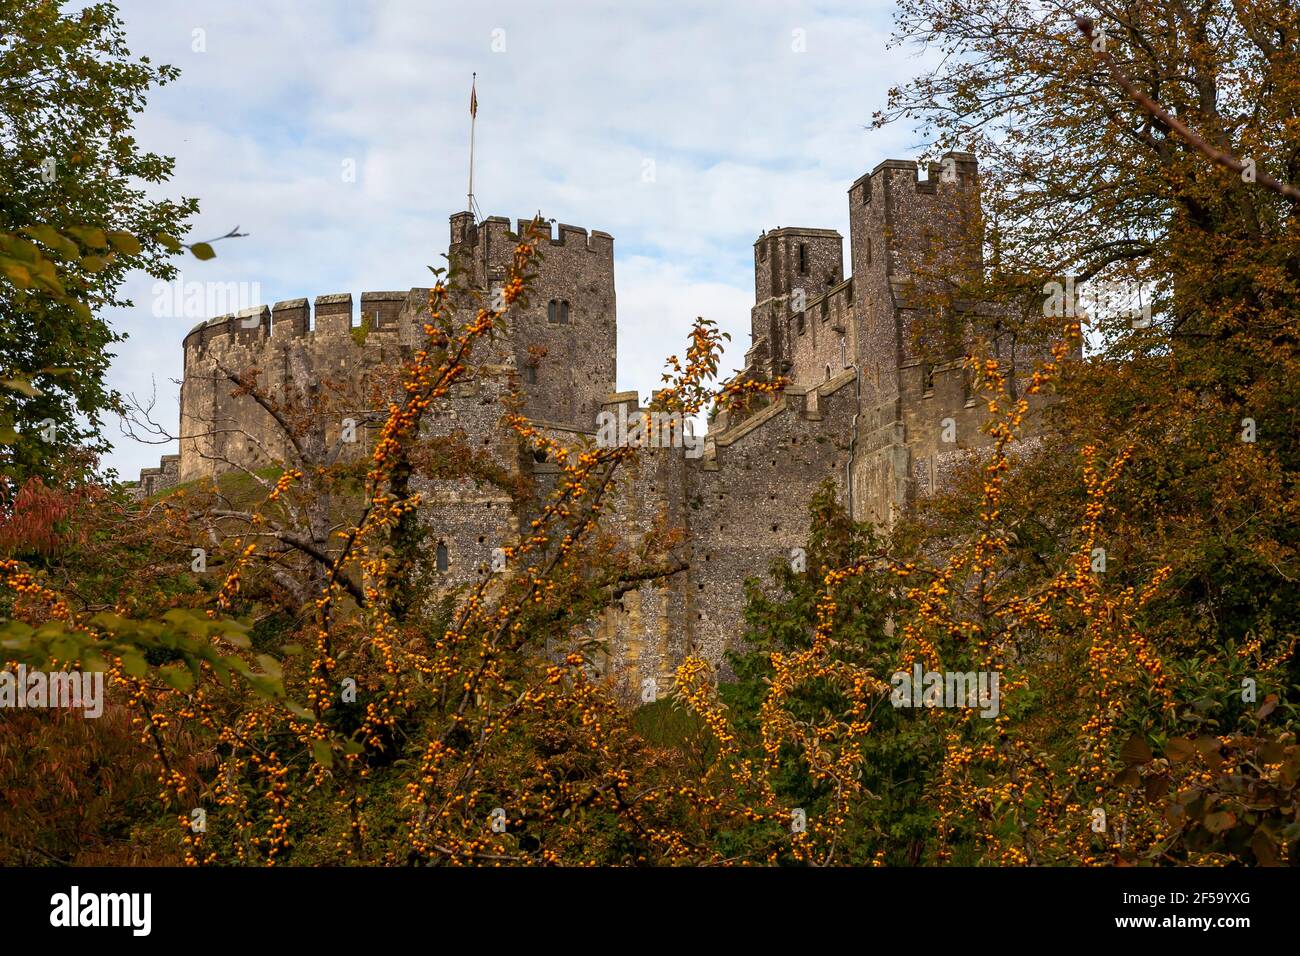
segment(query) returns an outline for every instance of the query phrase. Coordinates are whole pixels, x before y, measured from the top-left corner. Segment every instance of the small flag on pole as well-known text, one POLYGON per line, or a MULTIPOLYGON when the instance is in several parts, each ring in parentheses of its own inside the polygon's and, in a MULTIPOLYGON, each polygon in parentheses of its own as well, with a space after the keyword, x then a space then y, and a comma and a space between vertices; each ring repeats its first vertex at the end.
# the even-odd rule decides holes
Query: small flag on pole
POLYGON ((474 133, 476 122, 477 107, 476 86, 476 72, 472 76, 470 104, 471 127, 469 157, 469 171, 467 203, 467 210, 474 215, 475 207, 473 188, 474 144, 474 133))

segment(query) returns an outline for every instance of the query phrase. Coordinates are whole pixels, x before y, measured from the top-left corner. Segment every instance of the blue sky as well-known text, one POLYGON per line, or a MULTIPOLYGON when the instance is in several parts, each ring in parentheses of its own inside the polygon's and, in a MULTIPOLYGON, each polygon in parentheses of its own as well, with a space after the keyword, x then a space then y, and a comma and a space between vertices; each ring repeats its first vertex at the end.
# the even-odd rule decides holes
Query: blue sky
MULTIPOLYGON (((923 147, 909 128, 867 129, 890 89, 931 65, 914 47, 888 49, 893 2, 819 3, 717 0, 695 4, 651 2, 481 3, 271 0, 256 2, 120 0, 131 51, 181 68, 179 81, 154 93, 137 126, 141 145, 177 158, 176 175, 164 193, 199 197, 202 208, 189 239, 210 239, 238 225, 248 237, 221 242, 216 260, 184 262, 184 282, 243 283, 268 304, 287 298, 425 286, 447 245, 448 216, 465 206, 470 75, 478 73, 475 194, 483 214, 522 218, 536 213, 614 235, 621 389, 657 388, 663 357, 682 350, 693 317, 704 314, 734 336, 722 368, 728 372, 744 362, 753 292, 752 244, 762 229, 796 225, 847 229, 846 189, 854 179, 886 158, 914 158, 923 147)), ((154 315, 152 280, 137 275, 126 288, 136 307, 111 313, 113 326, 128 334, 109 375, 114 388, 145 397, 157 386, 156 418, 174 430, 182 337, 202 317, 154 315)), ((106 463, 130 478, 174 447, 141 444, 119 435, 115 421, 108 426, 117 447, 106 463)))

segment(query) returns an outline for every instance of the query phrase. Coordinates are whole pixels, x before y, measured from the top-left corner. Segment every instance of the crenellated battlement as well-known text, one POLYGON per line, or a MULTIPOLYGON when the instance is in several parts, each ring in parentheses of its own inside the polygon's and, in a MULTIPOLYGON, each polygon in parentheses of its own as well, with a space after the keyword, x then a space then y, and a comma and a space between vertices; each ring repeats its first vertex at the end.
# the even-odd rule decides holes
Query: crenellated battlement
MULTIPOLYGON (((512 230, 510 218, 502 216, 490 216, 476 223, 470 213, 464 212, 451 216, 451 242, 454 248, 488 250, 494 260, 501 251, 510 251, 532 221, 532 217, 518 217, 512 230)), ((542 220, 541 225, 549 230, 549 244, 572 250, 593 253, 612 260, 614 239, 609 233, 598 230, 588 230, 579 226, 542 220)))
MULTIPOLYGON (((353 379, 367 367, 399 367, 419 338, 427 314, 429 289, 415 288, 405 291, 340 292, 286 300, 208 319, 194 327, 183 340, 185 374, 181 394, 182 435, 181 447, 183 481, 232 467, 261 466, 281 448, 274 424, 248 397, 235 395, 228 386, 228 376, 255 370, 261 386, 274 396, 292 385, 313 389, 320 378, 353 379)), ((574 427, 589 427, 603 395, 614 386, 616 335, 612 236, 560 222, 552 225, 530 285, 529 301, 515 310, 503 336, 482 347, 479 361, 518 368, 528 415, 574 427)), ((493 217, 477 223, 468 212, 450 216, 451 255, 469 270, 472 283, 484 290, 504 276, 521 232, 532 219, 493 217)))
POLYGON ((916 194, 935 195, 940 184, 951 185, 963 190, 976 188, 978 183, 978 165, 975 155, 967 152, 949 151, 927 165, 926 178, 920 179, 920 165, 914 160, 885 160, 854 182, 849 189, 850 202, 854 205, 866 205, 887 194, 883 184, 890 171, 899 171, 899 175, 892 177, 891 185, 897 188, 899 179, 908 184, 916 194))
POLYGON ((391 339, 402 327, 404 315, 412 320, 427 302, 428 290, 416 288, 408 291, 374 291, 361 293, 359 319, 354 322, 354 301, 352 293, 339 293, 317 296, 313 302, 304 297, 281 301, 271 306, 261 305, 209 319, 194 326, 183 340, 186 365, 199 361, 212 350, 226 351, 232 347, 275 349, 294 341, 307 343, 322 337, 336 338, 365 328, 367 334, 391 339))
POLYGON ((292 391, 311 393, 323 379, 358 380, 364 368, 400 367, 428 304, 428 289, 415 288, 406 292, 372 291, 360 294, 360 318, 354 317, 354 297, 350 292, 321 295, 312 300, 295 298, 215 317, 195 326, 184 339, 184 375, 180 396, 181 430, 179 480, 188 481, 235 467, 264 467, 286 453, 285 438, 273 420, 250 397, 234 394, 228 376, 254 372, 261 387, 274 398, 292 391))

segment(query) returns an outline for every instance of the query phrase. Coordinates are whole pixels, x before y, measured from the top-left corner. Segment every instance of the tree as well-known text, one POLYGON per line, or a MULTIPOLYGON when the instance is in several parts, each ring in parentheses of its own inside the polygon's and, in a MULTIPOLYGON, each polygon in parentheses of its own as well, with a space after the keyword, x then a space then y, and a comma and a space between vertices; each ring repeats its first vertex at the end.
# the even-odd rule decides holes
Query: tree
MULTIPOLYGON (((998 541, 986 598, 1030 684, 1017 738, 991 761, 966 766, 948 802, 988 844, 994 859, 1283 861, 1295 847, 1294 755, 1297 619, 1297 339, 1300 242, 1297 236, 1300 139, 1293 118, 1300 103, 1300 20, 1292 3, 1274 2, 1088 4, 1071 11, 974 0, 960 4, 903 0, 898 39, 936 45, 949 53, 939 70, 894 91, 880 122, 916 118, 939 145, 972 148, 981 155, 992 279, 1010 297, 1041 283, 1043 321, 1085 320, 1090 355, 1063 368, 1039 446, 1024 449, 996 508, 979 507, 983 462, 969 471, 967 485, 928 504, 907 534, 917 550, 954 547, 985 529, 998 541), (1250 815, 1212 805, 1258 787, 1273 788, 1250 815), (1035 774, 1049 782, 1040 792, 1013 788, 1020 801, 997 800, 999 789, 1035 774), (1081 294, 1058 313, 1050 286, 1069 277, 1081 294), (1111 827, 1095 835, 1080 827, 1085 809, 1109 812, 1111 827), (1199 744, 1210 729, 1224 739, 1202 753, 1199 744), (1261 812, 1280 793, 1276 816, 1261 812)), ((938 620, 959 614, 960 587, 932 604, 938 620)))
MULTIPOLYGON (((522 236, 503 287, 504 306, 457 308, 440 273, 424 334, 364 461, 339 462, 320 423, 340 409, 264 394, 248 370, 226 369, 228 386, 274 407, 284 431, 309 443, 272 476, 249 474, 254 503, 187 509, 188 492, 119 516, 120 498, 51 496, 31 485, 32 520, 0 526, 15 555, 0 555, 0 643, 14 660, 110 668, 160 769, 163 811, 141 824, 188 862, 376 862, 417 864, 688 863, 1279 864, 1300 860, 1300 733, 1297 517, 1296 207, 1299 14, 1282 3, 1163 2, 1097 10, 1094 19, 982 0, 904 0, 900 33, 947 49, 938 72, 892 94, 892 115, 927 118, 948 147, 975 144, 986 156, 991 274, 955 273, 932 286, 935 341, 950 348, 960 332, 991 438, 885 539, 841 513, 829 487, 816 496, 804 570, 776 565, 777 596, 750 587, 744 648, 729 657, 738 680, 719 688, 707 662, 689 657, 678 670, 674 699, 688 740, 648 740, 589 666, 586 625, 626 589, 673 572, 670 529, 655 528, 633 545, 601 528, 601 515, 634 450, 558 444, 506 404, 502 414, 524 460, 540 452, 560 467, 553 492, 533 498, 500 570, 437 603, 406 599, 419 554, 408 533, 419 497, 410 475, 465 474, 465 455, 423 441, 421 420, 473 368, 472 349, 524 296, 540 233, 522 236), (936 700, 905 710, 895 680, 912 669, 999 677, 990 701, 936 700), (1112 297, 1083 317, 1043 287, 1069 271, 1087 283, 1151 283, 1151 322, 1112 297), (220 581, 197 582, 183 570, 186 543, 212 532, 220 581), (1056 392, 1043 435, 1019 442, 1032 398, 1056 392), (999 350, 1006 336, 1033 344, 1031 373, 999 350), (68 535, 64 518, 76 506, 95 518, 68 535), (209 827, 192 827, 193 809, 207 809, 209 827), (60 548, 82 563, 48 563, 60 548)), ((712 399, 719 333, 698 321, 684 362, 673 358, 654 407, 693 415, 712 399)), ((24 840, 19 857, 67 859, 80 833, 24 840)), ((76 819, 56 798, 25 793, 21 820, 76 819)), ((20 750, 0 739, 1 772, 15 779, 29 771, 20 750)), ((720 389, 728 400, 777 386, 737 380, 720 389)), ((66 747, 83 741, 55 725, 44 738, 66 747)), ((120 826, 117 808, 96 807, 96 817, 120 826)))
MULTIPOLYGON (((359 460, 342 460, 312 421, 328 408, 300 395, 269 396, 250 371, 225 370, 229 387, 258 400, 289 437, 289 457, 274 479, 245 474, 255 500, 241 509, 188 506, 195 496, 184 488, 110 532, 119 556, 138 559, 142 537, 150 568, 124 577, 95 539, 81 573, 42 574, 16 559, 0 559, 10 618, 0 628, 7 654, 34 667, 75 660, 85 668, 103 668, 128 689, 143 737, 159 761, 167 832, 188 862, 551 863, 666 862, 708 854, 670 758, 646 746, 591 661, 588 633, 591 620, 629 588, 674 573, 682 565, 660 559, 666 537, 657 525, 636 543, 601 527, 602 513, 638 448, 561 445, 505 404, 501 413, 524 461, 543 451, 561 470, 553 491, 535 495, 518 540, 504 543, 504 566, 440 601, 396 602, 390 598, 418 568, 402 551, 401 518, 418 506, 418 495, 399 473, 413 467, 467 478, 474 465, 454 448, 427 447, 420 428, 425 415, 474 371, 473 347, 502 329, 512 304, 523 299, 541 231, 536 225, 520 238, 498 307, 462 302, 439 269, 422 340, 389 397, 373 444, 359 460), (197 584, 185 571, 186 544, 212 529, 215 580, 197 584), (322 532, 307 512, 321 500, 338 506, 322 532), (93 600, 82 587, 92 569, 100 578, 93 600), (195 748, 217 753, 216 764, 195 761, 195 748), (206 829, 191 827, 195 808, 207 813, 206 829), (152 600, 147 613, 136 599, 143 592, 152 600)), ((721 334, 701 319, 683 361, 670 357, 667 387, 656 394, 656 409, 695 414, 712 398, 721 334)))
POLYGON ((927 0, 904 0, 899 17, 899 39, 937 44, 955 53, 939 71, 892 92, 890 109, 878 119, 917 118, 939 140, 968 143, 989 159, 983 184, 988 218, 1000 224, 994 250, 1045 282, 1073 271, 1080 287, 1103 279, 1151 312, 1149 318, 1125 306, 1098 309, 1088 319, 1089 361, 1066 370, 1039 469, 1058 480, 1025 483, 1028 496, 1013 502, 1017 532, 1061 540, 1070 524, 1053 524, 1082 484, 1078 449, 1091 442, 1105 461, 1128 454, 1127 480, 1115 490, 1119 518, 1110 574, 1171 564, 1176 584, 1167 620, 1203 639, 1294 633, 1297 590, 1294 492, 1300 449, 1297 338, 1300 331, 1300 205, 1284 191, 1300 184, 1300 136, 1292 119, 1300 105, 1300 15, 1291 3, 1175 2, 1087 6, 1088 20, 1061 11, 974 0, 957 8, 927 0), (1281 189, 1264 188, 1261 176, 1271 170, 1281 189))
MULTIPOLYGON (((55 0, 16 0, 0 9, 0 283, 6 290, 0 301, 0 375, 7 387, 8 406, 0 415, 0 456, 8 479, 18 485, 31 475, 52 476, 75 448, 103 451, 110 446, 101 433, 103 414, 120 410, 120 398, 104 384, 113 344, 122 339, 98 313, 104 308, 131 305, 118 292, 129 270, 140 269, 158 279, 172 279, 176 269, 169 261, 197 201, 148 200, 143 185, 168 181, 174 160, 140 149, 132 134, 133 116, 144 108, 146 92, 176 79, 177 69, 130 56, 114 4, 101 2, 67 14, 55 0)), ((195 247, 196 256, 210 256, 211 249, 195 247)))
MULTIPOLYGON (((779 562, 771 569, 780 591, 772 597, 754 580, 748 581, 743 649, 726 655, 737 678, 719 685, 719 698, 750 759, 758 762, 764 737, 763 710, 775 672, 772 654, 785 655, 810 649, 829 575, 854 566, 872 570, 846 577, 834 593, 834 656, 886 679, 897 669, 899 642, 890 619, 900 608, 893 581, 885 574, 885 542, 870 524, 851 521, 841 506, 833 483, 827 482, 809 502, 811 523, 807 547, 795 562, 779 562)), ((936 769, 940 752, 938 737, 914 712, 894 709, 882 697, 872 716, 872 731, 862 742, 862 792, 845 823, 833 862, 846 865, 917 865, 934 830, 934 814, 925 804, 926 785, 936 769)), ((815 780, 794 742, 784 742, 771 778, 775 798, 817 821, 831 802, 827 786, 815 780)), ((759 862, 778 849, 778 858, 788 859, 789 828, 780 821, 720 835, 716 845, 720 854, 759 862)), ((786 710, 795 720, 814 726, 825 712, 840 712, 848 702, 832 682, 815 679, 787 697, 786 710)))

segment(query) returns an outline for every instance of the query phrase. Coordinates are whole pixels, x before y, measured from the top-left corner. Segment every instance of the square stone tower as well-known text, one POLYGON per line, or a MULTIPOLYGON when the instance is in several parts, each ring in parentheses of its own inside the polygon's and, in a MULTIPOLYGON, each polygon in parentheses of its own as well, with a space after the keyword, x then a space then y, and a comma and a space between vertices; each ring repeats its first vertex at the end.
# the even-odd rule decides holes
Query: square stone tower
MULTIPOLYGON (((521 386, 528 398, 524 413, 532 419, 590 429, 605 397, 616 390, 616 310, 612 235, 560 223, 540 248, 541 258, 525 306, 516 307, 508 333, 521 386)), ((509 219, 494 216, 477 223, 469 212, 452 215, 450 257, 472 273, 473 284, 489 296, 504 278, 514 249, 530 220, 520 219, 512 232, 509 219)))

